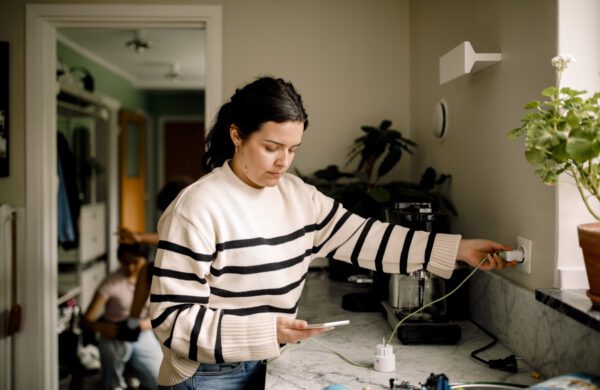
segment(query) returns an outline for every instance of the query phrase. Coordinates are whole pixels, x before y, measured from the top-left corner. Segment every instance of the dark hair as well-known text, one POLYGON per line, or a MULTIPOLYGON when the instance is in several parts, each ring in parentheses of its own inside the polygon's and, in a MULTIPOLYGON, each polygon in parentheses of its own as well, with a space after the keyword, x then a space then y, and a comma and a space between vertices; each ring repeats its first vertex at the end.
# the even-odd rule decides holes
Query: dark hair
POLYGON ((176 197, 177 197, 178 193, 194 181, 188 177, 179 177, 168 181, 161 189, 157 195, 157 206, 160 211, 164 212, 170 204, 176 197))
POLYGON ((203 167, 206 173, 220 166, 234 155, 234 146, 230 136, 230 128, 233 123, 237 127, 240 138, 245 139, 254 132, 260 129, 261 125, 270 121, 281 123, 292 121, 298 121, 303 122, 305 131, 308 126, 308 117, 303 106, 302 100, 292 84, 280 78, 262 77, 236 91, 229 101, 220 108, 215 121, 206 139, 206 151, 203 157, 203 167))
POLYGON ((117 257, 120 261, 124 261, 124 256, 128 254, 131 255, 145 258, 147 260, 149 252, 149 247, 146 245, 138 243, 132 244, 126 244, 120 243, 117 252, 117 257))

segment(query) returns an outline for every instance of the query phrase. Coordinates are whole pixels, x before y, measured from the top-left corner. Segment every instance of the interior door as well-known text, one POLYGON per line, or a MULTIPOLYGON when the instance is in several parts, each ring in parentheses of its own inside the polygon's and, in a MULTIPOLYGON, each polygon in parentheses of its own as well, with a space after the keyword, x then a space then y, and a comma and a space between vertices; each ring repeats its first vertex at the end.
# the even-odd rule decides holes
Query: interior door
POLYGON ((119 167, 120 201, 119 214, 120 225, 137 232, 145 231, 145 188, 146 166, 146 118, 141 114, 121 109, 119 121, 120 125, 119 146, 120 150, 119 167))
POLYGON ((203 173, 202 168, 202 159, 204 152, 204 123, 202 120, 180 119, 170 119, 164 123, 164 173, 165 183, 172 179, 182 176, 185 176, 195 180, 201 177, 203 173))

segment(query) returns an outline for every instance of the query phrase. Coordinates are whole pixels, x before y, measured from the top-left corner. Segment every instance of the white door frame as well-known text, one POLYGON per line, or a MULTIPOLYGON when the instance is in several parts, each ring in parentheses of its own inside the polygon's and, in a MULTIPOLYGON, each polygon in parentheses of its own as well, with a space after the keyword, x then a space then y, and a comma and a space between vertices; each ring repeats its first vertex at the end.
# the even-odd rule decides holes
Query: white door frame
POLYGON ((60 27, 173 27, 205 27, 207 31, 207 69, 205 114, 212 118, 221 102, 222 84, 222 7, 218 5, 124 5, 107 4, 87 5, 61 4, 26 4, 26 76, 25 80, 26 98, 25 107, 26 129, 26 235, 27 241, 25 257, 20 265, 20 294, 24 312, 23 331, 16 336, 15 373, 15 388, 30 389, 58 389, 58 354, 56 329, 57 313, 57 279, 56 180, 56 29, 60 27))

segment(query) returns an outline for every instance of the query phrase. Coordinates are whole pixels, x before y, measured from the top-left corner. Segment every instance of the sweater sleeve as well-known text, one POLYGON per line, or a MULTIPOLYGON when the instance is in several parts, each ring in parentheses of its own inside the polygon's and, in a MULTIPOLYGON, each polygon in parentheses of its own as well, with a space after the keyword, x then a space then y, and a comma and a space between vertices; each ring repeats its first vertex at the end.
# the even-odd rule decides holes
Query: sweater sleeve
POLYGON ((317 216, 315 243, 318 256, 330 257, 368 269, 391 273, 399 273, 406 274, 423 268, 443 278, 450 278, 454 269, 461 235, 432 233, 410 229, 397 225, 370 219, 365 219, 348 211, 339 203, 314 189, 312 197, 317 216))
POLYGON ((225 310, 210 307, 209 299, 211 288, 207 280, 215 251, 215 242, 205 237, 211 234, 204 231, 201 235, 198 229, 189 221, 174 210, 162 217, 159 226, 160 239, 156 256, 150 302, 152 325, 159 339, 172 359, 214 363, 233 361, 256 360, 276 356, 280 353, 276 335, 276 319, 272 313, 262 313, 242 318, 225 314, 225 310))

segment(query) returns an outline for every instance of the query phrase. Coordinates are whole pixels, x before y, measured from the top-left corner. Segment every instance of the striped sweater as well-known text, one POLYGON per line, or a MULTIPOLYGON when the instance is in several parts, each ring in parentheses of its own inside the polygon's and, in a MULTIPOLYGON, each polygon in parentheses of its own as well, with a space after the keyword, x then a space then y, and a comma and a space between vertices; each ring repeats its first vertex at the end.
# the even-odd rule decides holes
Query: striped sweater
POLYGON ((279 355, 276 327, 276 316, 295 317, 309 264, 316 257, 329 257, 366 268, 391 273, 405 273, 426 267, 429 271, 448 279, 454 268, 460 235, 436 235, 359 217, 344 209, 342 205, 290 174, 284 175, 275 187, 253 188, 241 181, 226 163, 182 191, 160 218, 158 229, 160 239, 155 263, 150 301, 152 325, 162 344, 164 356, 159 376, 159 385, 174 385, 192 376, 201 362, 231 362, 272 358, 279 355))

